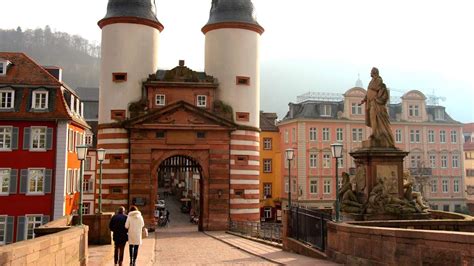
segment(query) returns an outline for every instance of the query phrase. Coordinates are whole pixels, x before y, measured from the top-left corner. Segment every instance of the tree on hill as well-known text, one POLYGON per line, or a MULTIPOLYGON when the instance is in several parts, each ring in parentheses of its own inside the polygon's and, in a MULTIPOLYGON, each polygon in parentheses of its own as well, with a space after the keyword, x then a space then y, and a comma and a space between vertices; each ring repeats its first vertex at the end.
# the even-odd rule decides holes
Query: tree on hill
POLYGON ((79 87, 98 87, 99 83, 100 53, 100 45, 92 43, 78 35, 73 35, 63 32, 53 32, 48 25, 44 29, 38 28, 33 30, 31 29, 24 31, 19 27, 16 29, 0 29, 0 51, 9 52, 22 52, 33 58, 40 64, 46 66, 57 66, 63 68, 63 80, 70 86, 74 88, 79 87))

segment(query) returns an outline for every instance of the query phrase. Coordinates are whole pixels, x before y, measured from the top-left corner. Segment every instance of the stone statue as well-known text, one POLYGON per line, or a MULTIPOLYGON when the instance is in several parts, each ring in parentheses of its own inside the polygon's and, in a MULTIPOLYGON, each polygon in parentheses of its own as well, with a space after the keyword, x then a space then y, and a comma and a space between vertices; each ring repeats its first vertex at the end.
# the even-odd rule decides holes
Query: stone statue
POLYGON ((389 117, 386 105, 389 99, 389 93, 382 79, 379 75, 378 69, 374 67, 371 71, 371 75, 372 79, 368 85, 367 94, 360 104, 366 103, 366 125, 372 128, 372 135, 369 137, 371 146, 378 147, 395 147, 394 140, 389 120, 389 117))
POLYGON ((404 194, 404 198, 410 202, 415 202, 417 209, 417 210, 425 212, 430 208, 426 205, 420 192, 413 191, 413 182, 411 177, 410 179, 410 173, 406 170, 403 175, 404 194))
POLYGON ((361 213, 363 209, 363 204, 359 203, 358 199, 353 190, 352 189, 352 183, 351 185, 349 174, 343 171, 342 175, 343 179, 342 186, 339 192, 338 196, 341 203, 341 211, 348 213, 361 213))
POLYGON ((384 204, 383 200, 385 196, 384 191, 384 185, 383 178, 379 177, 378 176, 376 185, 373 187, 371 192, 370 192, 368 201, 365 207, 365 211, 370 214, 377 213, 383 213, 384 211, 384 204))

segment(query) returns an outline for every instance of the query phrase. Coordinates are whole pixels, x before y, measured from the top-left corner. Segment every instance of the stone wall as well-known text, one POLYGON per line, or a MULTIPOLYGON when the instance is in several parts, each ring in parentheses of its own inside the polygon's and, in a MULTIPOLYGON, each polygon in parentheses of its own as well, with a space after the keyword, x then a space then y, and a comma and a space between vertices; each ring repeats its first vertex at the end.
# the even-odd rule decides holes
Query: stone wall
POLYGON ((346 223, 331 223, 328 223, 328 246, 326 252, 329 258, 339 263, 351 265, 474 265, 474 233, 468 232, 454 232, 389 228, 351 225, 346 223))
POLYGON ((12 244, 0 247, 0 265, 87 265, 88 249, 87 240, 88 226, 74 227, 60 232, 39 237, 30 240, 22 241, 12 244))

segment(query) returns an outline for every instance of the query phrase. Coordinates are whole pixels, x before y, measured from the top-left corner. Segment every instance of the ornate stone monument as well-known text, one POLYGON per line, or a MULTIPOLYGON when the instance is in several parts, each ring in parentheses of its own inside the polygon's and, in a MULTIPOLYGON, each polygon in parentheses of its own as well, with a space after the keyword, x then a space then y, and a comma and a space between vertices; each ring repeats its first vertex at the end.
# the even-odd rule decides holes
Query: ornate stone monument
POLYGON ((414 214, 422 214, 426 206, 419 206, 418 202, 423 201, 414 199, 412 194, 411 183, 404 184, 403 158, 409 153, 395 147, 386 105, 389 98, 389 93, 379 74, 378 68, 373 67, 371 73, 372 79, 368 85, 367 94, 360 104, 365 104, 366 116, 366 125, 372 128, 372 133, 367 140, 362 142, 362 148, 349 153, 354 159, 356 166, 355 184, 354 189, 348 177, 343 177, 344 184, 338 196, 342 204, 342 212, 349 213, 357 220, 390 219, 403 219, 414 214))

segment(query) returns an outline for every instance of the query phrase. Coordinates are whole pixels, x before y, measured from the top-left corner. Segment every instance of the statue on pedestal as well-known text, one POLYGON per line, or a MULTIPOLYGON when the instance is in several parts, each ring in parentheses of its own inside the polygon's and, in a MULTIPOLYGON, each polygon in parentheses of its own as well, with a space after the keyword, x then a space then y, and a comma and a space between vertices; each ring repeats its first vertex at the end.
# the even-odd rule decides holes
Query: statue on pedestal
POLYGON ((360 203, 355 193, 352 188, 352 185, 350 181, 350 177, 348 173, 344 172, 343 171, 342 176, 343 180, 341 190, 340 188, 339 194, 338 196, 341 203, 341 209, 343 212, 352 213, 361 213, 363 209, 363 204, 360 203))
POLYGON ((372 133, 370 137, 370 146, 375 147, 380 147, 391 148, 395 147, 394 140, 390 125, 389 117, 386 105, 389 99, 389 93, 382 79, 379 75, 379 72, 377 68, 373 67, 371 71, 371 75, 372 79, 368 85, 367 94, 360 104, 366 104, 366 125, 372 128, 372 133))

